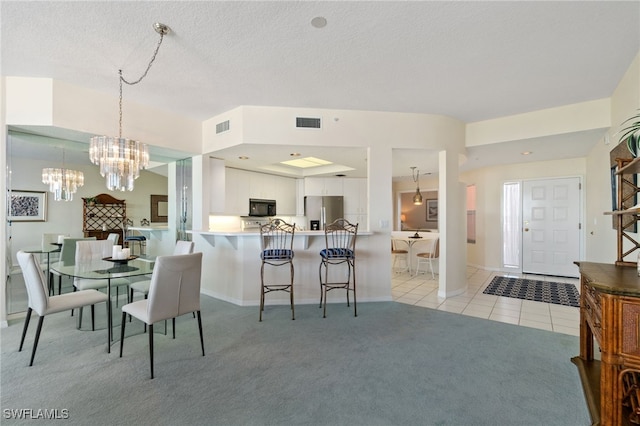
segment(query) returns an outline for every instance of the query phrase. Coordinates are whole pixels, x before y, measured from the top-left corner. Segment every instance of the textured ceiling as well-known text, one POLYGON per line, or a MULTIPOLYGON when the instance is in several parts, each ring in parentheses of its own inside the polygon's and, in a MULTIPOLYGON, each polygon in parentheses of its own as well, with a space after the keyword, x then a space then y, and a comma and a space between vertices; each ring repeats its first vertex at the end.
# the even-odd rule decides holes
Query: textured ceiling
POLYGON ((591 100, 610 96, 640 48, 640 2, 584 1, 548 2, 419 2, 279 2, 156 1, 134 2, 45 2, 1 1, 1 74, 52 78, 115 95, 118 89, 118 68, 128 80, 141 76, 159 38, 151 24, 159 21, 172 27, 144 83, 125 89, 125 101, 129 99, 197 119, 206 119, 241 105, 258 105, 369 110, 442 114, 470 122, 591 100), (311 26, 312 18, 323 15, 328 23, 322 30, 311 26))

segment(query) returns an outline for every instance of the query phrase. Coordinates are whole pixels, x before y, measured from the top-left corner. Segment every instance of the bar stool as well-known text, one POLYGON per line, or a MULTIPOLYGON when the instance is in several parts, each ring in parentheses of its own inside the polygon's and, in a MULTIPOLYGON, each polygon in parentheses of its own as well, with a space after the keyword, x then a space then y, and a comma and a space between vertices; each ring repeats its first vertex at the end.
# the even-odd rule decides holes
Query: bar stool
POLYGON ((135 246, 138 245, 138 255, 146 255, 146 237, 141 235, 132 235, 130 236, 126 236, 124 240, 127 245, 131 250, 131 255, 135 254, 135 246))
POLYGON ((293 259, 294 255, 293 246, 293 240, 295 232, 295 226, 276 218, 272 220, 267 224, 261 226, 260 230, 261 236, 261 273, 260 320, 261 322, 264 309, 265 299, 265 294, 275 291, 283 291, 290 293, 290 303, 292 315, 292 320, 295 320, 294 301, 294 272, 293 259), (289 283, 283 284, 269 284, 265 283, 265 265, 278 266, 289 265, 290 273, 290 279, 289 283))
POLYGON ((358 224, 352 224, 344 219, 337 219, 333 222, 325 226, 325 240, 326 248, 320 252, 321 260, 319 271, 321 293, 320 308, 324 304, 323 317, 326 318, 327 292, 336 289, 345 289, 347 297, 347 306, 350 307, 349 296, 349 291, 353 291, 354 311, 354 316, 357 316, 356 294, 355 253, 355 245, 357 234, 358 224), (346 266, 346 275, 343 281, 329 282, 329 265, 335 266, 340 265, 346 266), (324 281, 323 278, 323 267, 324 269, 324 281))

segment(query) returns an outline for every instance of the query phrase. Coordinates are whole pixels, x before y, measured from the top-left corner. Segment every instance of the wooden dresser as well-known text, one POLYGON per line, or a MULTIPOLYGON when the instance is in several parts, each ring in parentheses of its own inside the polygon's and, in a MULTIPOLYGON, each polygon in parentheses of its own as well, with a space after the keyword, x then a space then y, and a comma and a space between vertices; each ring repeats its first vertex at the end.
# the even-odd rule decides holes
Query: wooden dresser
POLYGON ((640 422, 640 408, 637 403, 640 393, 640 278, 635 267, 589 262, 576 262, 580 269, 581 280, 580 333, 580 355, 571 359, 578 368, 593 425, 631 425, 640 422), (594 338, 600 348, 600 361, 594 359, 594 338))

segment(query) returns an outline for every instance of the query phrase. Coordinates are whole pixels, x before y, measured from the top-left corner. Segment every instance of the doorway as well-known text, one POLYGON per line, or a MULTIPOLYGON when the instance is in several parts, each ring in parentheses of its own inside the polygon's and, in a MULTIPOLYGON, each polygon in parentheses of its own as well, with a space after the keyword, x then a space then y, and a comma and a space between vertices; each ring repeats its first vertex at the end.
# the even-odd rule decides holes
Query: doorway
POLYGON ((523 273, 557 276, 578 277, 578 268, 573 262, 580 259, 581 235, 581 179, 577 177, 529 180, 518 183, 511 182, 504 184, 503 222, 504 226, 503 239, 504 243, 503 266, 510 269, 520 266, 523 273), (519 192, 522 193, 520 203, 514 195, 519 192), (517 254, 518 246, 521 246, 521 257, 517 254), (514 186, 521 186, 521 190, 514 191, 514 186), (521 244, 513 244, 518 238, 521 244), (521 221, 512 219, 521 217, 521 221))

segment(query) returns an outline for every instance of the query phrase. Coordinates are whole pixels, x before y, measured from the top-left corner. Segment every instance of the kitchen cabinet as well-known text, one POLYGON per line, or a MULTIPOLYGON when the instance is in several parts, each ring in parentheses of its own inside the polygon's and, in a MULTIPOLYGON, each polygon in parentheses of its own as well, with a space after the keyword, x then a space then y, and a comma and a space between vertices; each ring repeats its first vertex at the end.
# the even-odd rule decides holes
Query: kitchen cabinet
POLYGON ((360 230, 368 229, 368 202, 367 179, 363 178, 345 178, 343 183, 344 203, 344 218, 352 223, 358 223, 360 230))
POLYGON ((305 178, 305 196, 322 196, 331 195, 329 196, 343 195, 343 178, 334 177, 332 178, 305 178))
POLYGON ((270 199, 277 200, 277 215, 295 215, 296 211, 296 179, 261 173, 230 168, 226 168, 225 184, 224 195, 225 199, 224 206, 224 215, 245 216, 249 214, 249 198, 270 199))

